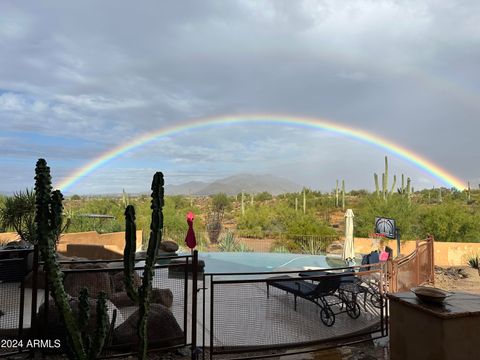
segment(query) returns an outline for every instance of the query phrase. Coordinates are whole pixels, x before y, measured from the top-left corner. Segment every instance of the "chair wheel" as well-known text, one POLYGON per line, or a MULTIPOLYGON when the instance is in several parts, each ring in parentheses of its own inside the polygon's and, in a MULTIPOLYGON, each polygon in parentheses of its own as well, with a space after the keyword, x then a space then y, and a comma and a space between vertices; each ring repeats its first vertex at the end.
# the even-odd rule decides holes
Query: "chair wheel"
POLYGON ((335 315, 331 309, 326 308, 322 308, 320 314, 321 320, 323 323, 325 325, 329 327, 333 325, 335 321, 335 315))
POLYGON ((355 302, 350 302, 346 304, 347 311, 346 309, 348 315, 353 319, 355 319, 359 317, 360 315, 360 309, 359 305, 355 302))
POLYGON ((373 306, 377 308, 381 308, 382 306, 382 302, 381 295, 378 293, 374 293, 370 295, 370 300, 373 306))

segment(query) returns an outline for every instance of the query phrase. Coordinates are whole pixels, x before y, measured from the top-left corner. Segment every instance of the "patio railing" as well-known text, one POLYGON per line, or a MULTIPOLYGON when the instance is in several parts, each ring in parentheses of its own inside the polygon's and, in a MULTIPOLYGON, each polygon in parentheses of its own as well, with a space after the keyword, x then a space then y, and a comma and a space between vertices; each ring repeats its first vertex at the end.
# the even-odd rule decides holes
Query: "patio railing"
POLYGON ((434 238, 430 236, 424 240, 417 240, 415 250, 410 254, 404 257, 400 257, 388 262, 387 265, 388 279, 389 277, 388 291, 394 293, 396 292, 407 291, 413 287, 425 284, 434 284, 434 238))

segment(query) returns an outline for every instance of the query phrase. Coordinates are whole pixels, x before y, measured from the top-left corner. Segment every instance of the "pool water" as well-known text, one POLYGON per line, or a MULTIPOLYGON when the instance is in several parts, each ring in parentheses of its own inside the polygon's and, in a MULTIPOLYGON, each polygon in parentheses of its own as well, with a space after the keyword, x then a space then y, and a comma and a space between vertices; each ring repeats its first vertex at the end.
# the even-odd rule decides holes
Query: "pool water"
POLYGON ((339 258, 331 258, 324 255, 312 255, 281 253, 265 253, 243 252, 214 252, 210 253, 200 253, 198 257, 205 262, 205 273, 233 273, 256 272, 288 271, 293 270, 322 269, 340 267, 345 267, 345 262, 339 258))

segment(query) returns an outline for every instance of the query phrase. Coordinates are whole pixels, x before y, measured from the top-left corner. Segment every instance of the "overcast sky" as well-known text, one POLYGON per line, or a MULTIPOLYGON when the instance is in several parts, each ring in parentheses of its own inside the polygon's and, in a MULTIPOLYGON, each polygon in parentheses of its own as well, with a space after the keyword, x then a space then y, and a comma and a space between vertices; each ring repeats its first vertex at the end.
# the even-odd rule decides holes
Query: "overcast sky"
MULTIPOLYGON (((136 137, 184 121, 212 116, 257 113, 271 113, 329 119, 336 123, 370 131, 422 155, 456 176, 477 186, 480 181, 480 70, 480 0, 324 1, 174 1, 131 2, 121 1, 1 1, 0 9, 0 192, 11 192, 33 187, 34 165, 39 156, 46 158, 57 183, 99 155, 136 137)), ((176 184, 194 180, 209 181, 237 173, 272 173, 309 187, 326 191, 334 188, 336 179, 345 179, 347 189, 373 188, 373 172, 383 172, 383 156, 389 155, 391 175, 404 173, 413 179, 413 186, 418 189, 443 184, 427 173, 385 151, 364 143, 322 131, 277 125, 237 125, 182 132, 129 152, 101 167, 77 183, 67 193, 104 193, 148 191, 152 175, 158 169, 165 173, 167 183, 176 184)))

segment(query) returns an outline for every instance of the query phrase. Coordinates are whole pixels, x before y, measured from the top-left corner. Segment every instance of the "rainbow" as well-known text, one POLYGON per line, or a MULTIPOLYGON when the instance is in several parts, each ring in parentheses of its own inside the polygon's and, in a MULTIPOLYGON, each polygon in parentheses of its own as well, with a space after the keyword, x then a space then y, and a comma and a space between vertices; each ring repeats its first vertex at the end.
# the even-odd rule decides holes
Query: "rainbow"
POLYGON ((125 153, 165 136, 173 135, 188 130, 194 130, 217 125, 240 124, 262 124, 285 125, 317 129, 326 131, 357 140, 385 150, 409 162, 432 176, 448 187, 453 187, 460 190, 465 189, 465 182, 420 155, 393 142, 367 131, 346 126, 323 119, 266 114, 240 115, 202 118, 190 120, 170 126, 163 127, 153 132, 139 136, 128 142, 112 149, 95 158, 82 167, 76 170, 55 186, 65 192, 86 176, 102 166, 125 153))

